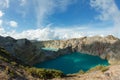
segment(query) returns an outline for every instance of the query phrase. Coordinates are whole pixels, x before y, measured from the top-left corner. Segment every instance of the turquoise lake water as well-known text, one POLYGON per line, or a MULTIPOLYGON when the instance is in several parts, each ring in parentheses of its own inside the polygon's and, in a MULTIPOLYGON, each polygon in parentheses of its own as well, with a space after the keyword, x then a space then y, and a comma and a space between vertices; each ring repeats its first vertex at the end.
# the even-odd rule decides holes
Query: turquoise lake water
POLYGON ((68 55, 61 56, 55 59, 51 60, 41 63, 34 65, 39 68, 44 68, 57 69, 62 71, 66 74, 69 74, 79 72, 81 70, 82 70, 86 71, 95 66, 100 64, 103 65, 108 65, 108 61, 107 60, 103 60, 97 56, 93 56, 85 54, 77 53, 74 53, 70 54, 66 54, 68 55))
POLYGON ((43 50, 52 51, 58 51, 58 49, 54 48, 42 48, 43 50))

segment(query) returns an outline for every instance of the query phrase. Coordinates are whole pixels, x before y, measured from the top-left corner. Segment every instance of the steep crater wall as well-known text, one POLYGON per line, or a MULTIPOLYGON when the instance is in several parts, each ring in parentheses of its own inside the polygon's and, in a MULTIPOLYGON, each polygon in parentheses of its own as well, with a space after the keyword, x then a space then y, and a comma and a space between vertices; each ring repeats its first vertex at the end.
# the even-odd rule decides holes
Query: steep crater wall
POLYGON ((63 55, 64 54, 71 52, 79 52, 88 54, 96 56, 100 56, 102 59, 106 59, 108 60, 110 64, 114 64, 119 63, 120 59, 119 56, 120 58, 120 40, 111 35, 110 35, 106 37, 95 36, 93 37, 88 37, 78 38, 67 40, 57 40, 45 41, 37 42, 33 43, 35 44, 37 48, 43 48, 41 47, 50 48, 56 48, 60 50, 58 51, 57 55, 58 54, 61 54, 61 52, 59 52, 60 51, 62 51, 63 55), (64 49, 66 49, 68 50, 64 52, 64 49), (70 47, 69 48, 69 49, 66 48, 70 47))
POLYGON ((4 37, 0 36, 0 46, 7 50, 7 51, 18 59, 22 61, 24 63, 29 65, 33 65, 37 63, 42 62, 47 60, 56 58, 57 57, 62 55, 67 54, 74 52, 79 52, 88 54, 92 55, 99 56, 104 59, 106 59, 108 60, 110 64, 114 64, 119 63, 120 59, 120 40, 111 35, 110 35, 106 37, 93 36, 95 37, 89 37, 77 38, 66 40, 59 40, 41 41, 32 41, 25 39, 19 39, 17 40, 10 37, 4 37), (59 50, 57 51, 48 51, 41 49, 43 48, 56 48, 59 50))

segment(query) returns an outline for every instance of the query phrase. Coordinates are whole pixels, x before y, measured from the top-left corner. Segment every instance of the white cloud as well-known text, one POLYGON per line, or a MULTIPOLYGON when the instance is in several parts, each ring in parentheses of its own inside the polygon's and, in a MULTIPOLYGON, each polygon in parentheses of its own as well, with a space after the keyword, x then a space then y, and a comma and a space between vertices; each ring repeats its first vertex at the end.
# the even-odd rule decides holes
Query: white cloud
POLYGON ((20 0, 20 6, 22 6, 26 5, 27 1, 28 0, 20 0))
MULTIPOLYGON (((90 28, 92 29, 88 28, 92 26, 98 26, 94 24, 94 25, 74 26, 72 26, 67 28, 61 27, 63 28, 48 28, 52 26, 50 25, 49 25, 46 27, 35 29, 33 29, 21 32, 22 33, 19 33, 15 31, 5 31, 5 30, 2 26, 3 21, 1 19, 0 24, 1 24, 0 29, 0 35, 7 36, 11 36, 18 39, 23 38, 31 39, 32 40, 36 39, 37 40, 44 40, 59 39, 63 39, 78 38, 83 36, 87 36, 102 35, 107 35, 111 33, 112 29, 105 29, 104 27, 104 30, 97 30, 90 28)), ((36 7, 37 21, 38 27, 42 25, 43 21, 47 19, 48 16, 53 14, 57 11, 61 12, 66 11, 69 5, 75 3, 72 1, 77 1, 75 0, 33 0, 33 3, 34 1, 36 7)), ((116 5, 114 1, 112 0, 91 0, 91 6, 96 9, 96 10, 100 12, 100 15, 96 16, 99 17, 97 18, 103 21, 108 21, 110 20, 114 22, 114 24, 119 25, 120 18, 119 17, 119 10, 116 5)), ((19 24, 15 21, 10 21, 9 24, 12 27, 17 27, 18 25, 19 24)), ((22 0, 21 6, 22 4, 22 6, 26 4, 28 2, 23 2, 28 0, 22 0)), ((8 1, 10 0, 6 0, 4 1, 8 1)), ((117 30, 119 30, 118 28, 117 30)))
POLYGON ((0 19, 0 26, 2 26, 3 20, 0 19))
POLYGON ((3 33, 5 32, 3 27, 0 26, 0 35, 3 35, 4 37, 3 33))
POLYGON ((120 16, 119 13, 120 15, 120 12, 117 6, 114 1, 115 0, 91 0, 91 6, 95 8, 97 11, 101 13, 98 17, 100 20, 110 20, 115 18, 117 17, 115 16, 120 16))
POLYGON ((1 0, 0 3, 0 9, 7 8, 9 8, 9 0, 1 0))
POLYGON ((78 1, 76 0, 59 0, 56 5, 58 5, 55 7, 59 8, 56 10, 65 11, 66 11, 69 5, 73 4, 78 1))
POLYGON ((112 21, 114 24, 114 30, 111 31, 113 31, 115 35, 120 36, 120 32, 119 34, 120 30, 120 11, 114 0, 90 0, 90 4, 92 8, 93 7, 95 9, 99 12, 100 12, 100 15, 97 16, 97 18, 103 21, 112 21))
POLYGON ((1 18, 4 14, 1 10, 0 12, 0 16, 1 18))
POLYGON ((65 29, 59 29, 61 28, 57 29, 53 29, 46 27, 47 28, 39 29, 40 28, 33 30, 29 30, 21 32, 23 33, 18 33, 14 32, 12 35, 12 33, 8 34, 13 37, 18 39, 21 38, 26 38, 32 40, 46 40, 61 39, 67 39, 81 37, 84 35, 79 31, 80 32, 77 31, 76 33, 74 30, 72 33, 70 29, 66 29, 66 30, 67 32, 64 31, 65 29))
POLYGON ((43 29, 30 30, 24 31, 22 33, 18 34, 15 35, 15 38, 21 38, 21 37, 30 39, 35 40, 33 39, 38 40, 45 40, 54 39, 55 38, 54 33, 55 35, 54 31, 53 31, 48 28, 45 28, 43 29))
POLYGON ((18 23, 15 21, 11 21, 10 20, 9 25, 14 28, 18 27, 18 23))
POLYGON ((40 28, 34 29, 23 31, 20 33, 17 32, 13 30, 14 31, 4 31, 6 30, 2 27, 0 27, 0 35, 5 36, 10 36, 17 39, 26 38, 32 40, 49 40, 60 39, 64 39, 79 38, 84 36, 88 36, 101 35, 107 35, 111 33, 110 31, 112 30, 111 28, 107 28, 103 30, 102 29, 100 30, 101 29, 96 30, 90 27, 90 26, 94 26, 93 25, 87 26, 89 25, 85 26, 86 25, 82 26, 72 26, 68 28, 63 28, 65 27, 59 28, 51 28, 49 24, 48 26, 42 29, 40 28))
POLYGON ((44 24, 42 23, 47 20, 46 19, 49 17, 47 16, 54 14, 57 10, 57 12, 61 12, 62 10, 62 12, 66 10, 70 4, 72 4, 77 0, 34 0, 34 3, 36 7, 35 8, 37 16, 36 15, 37 19, 37 26, 39 27, 44 24))
POLYGON ((5 36, 3 35, 5 32, 5 31, 3 27, 2 28, 3 20, 0 19, 0 35, 1 35, 5 36))
MULTIPOLYGON (((63 12, 67 10, 68 6, 76 2, 78 0, 30 0, 32 1, 26 0, 17 0, 16 3, 17 4, 19 5, 15 8, 15 10, 16 12, 22 14, 22 17, 25 17, 31 9, 30 9, 32 5, 34 7, 32 8, 36 11, 34 13, 34 11, 30 13, 32 14, 36 13, 35 18, 36 16, 37 21, 36 22, 37 27, 42 27, 40 26, 44 25, 44 22, 48 22, 49 24, 49 21, 47 21, 48 16, 54 14, 56 12, 63 12)), ((0 9, 10 8, 9 7, 11 2, 12 4, 14 0, 1 0, 0 3, 0 7, 1 5, 0 9)))
POLYGON ((111 31, 110 33, 111 29, 104 29, 104 31, 99 29, 97 30, 96 30, 89 28, 92 30, 88 30, 90 29, 86 27, 79 28, 80 26, 77 27, 77 25, 75 29, 74 27, 68 28, 52 28, 48 27, 41 29, 40 28, 36 29, 27 30, 20 33, 18 33, 15 31, 7 31, 9 32, 5 31, 2 27, 1 30, 3 32, 0 32, 1 35, 6 36, 10 36, 17 39, 26 38, 32 40, 51 40, 60 39, 64 39, 79 38, 84 36, 88 36, 93 35, 91 36, 98 35, 107 35, 111 33, 111 31))

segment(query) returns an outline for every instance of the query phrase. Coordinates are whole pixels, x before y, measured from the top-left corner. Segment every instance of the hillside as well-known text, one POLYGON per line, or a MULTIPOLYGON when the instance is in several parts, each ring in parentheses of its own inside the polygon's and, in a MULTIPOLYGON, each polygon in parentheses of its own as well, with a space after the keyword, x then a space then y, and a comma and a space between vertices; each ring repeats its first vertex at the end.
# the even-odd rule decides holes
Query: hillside
POLYGON ((61 55, 68 54, 66 53, 79 52, 84 53, 101 57, 102 59, 106 59, 108 60, 110 64, 114 64, 119 63, 120 59, 120 39, 117 38, 111 35, 104 37, 97 36, 91 37, 85 37, 72 39, 66 40, 59 40, 41 41, 32 41, 25 39, 19 39, 17 40, 10 37, 0 37, 0 46, 1 46, 8 51, 11 55, 15 57, 19 60, 21 60, 24 64, 31 65, 31 66, 37 63, 41 62, 58 57, 61 55), (41 49, 43 48, 54 48, 59 50, 57 51, 48 51, 41 49))
POLYGON ((57 53, 59 55, 70 53, 75 52, 85 53, 88 54, 101 57, 102 59, 106 59, 108 60, 110 64, 114 64, 119 63, 120 59, 119 56, 120 58, 120 39, 115 37, 111 35, 109 35, 105 37, 96 36, 90 37, 85 37, 72 39, 66 40, 58 40, 44 41, 40 41, 32 43, 35 44, 37 48, 43 48, 41 47, 50 48, 54 48, 59 49, 57 53))
POLYGON ((94 68, 93 68, 86 72, 80 71, 79 73, 66 75, 66 76, 61 72, 57 70, 43 69, 39 69, 32 67, 21 64, 21 62, 13 57, 11 56, 10 55, 6 50, 0 47, 0 80, 48 80, 46 79, 51 80, 120 80, 120 76, 119 78, 120 72, 120 65, 111 65, 107 67, 98 66, 94 68))
POLYGON ((93 36, 95 37, 88 37, 78 38, 67 40, 59 40, 41 41, 32 41, 25 39, 21 39, 17 40, 10 37, 0 37, 0 80, 39 80, 43 79, 64 80, 91 80, 111 80, 120 80, 120 76, 119 78, 120 72, 120 57, 120 39, 117 38, 111 35, 110 35, 106 37, 93 36), (67 54, 74 52, 79 52, 97 56, 101 57, 103 59, 107 59, 111 65, 107 68, 105 67, 94 69, 88 72, 86 72, 81 74, 81 72, 79 73, 68 75, 64 75, 61 71, 57 70, 35 68, 31 66, 35 65, 34 64, 48 60, 59 57, 61 55, 67 54), (55 48, 59 50, 57 51, 48 51, 41 49, 43 48, 55 48))
POLYGON ((12 56, 4 49, 0 47, 0 80, 35 80, 46 79, 50 78, 48 79, 59 77, 63 77, 64 75, 61 71, 57 70, 45 69, 40 69, 28 66, 24 64, 12 56))
POLYGON ((90 70, 92 71, 88 72, 85 73, 81 71, 80 73, 69 75, 66 77, 60 79, 56 79, 56 78, 52 80, 120 80, 120 75, 119 77, 120 73, 120 65, 110 65, 110 66, 106 68, 100 67, 99 66, 92 69, 90 70))

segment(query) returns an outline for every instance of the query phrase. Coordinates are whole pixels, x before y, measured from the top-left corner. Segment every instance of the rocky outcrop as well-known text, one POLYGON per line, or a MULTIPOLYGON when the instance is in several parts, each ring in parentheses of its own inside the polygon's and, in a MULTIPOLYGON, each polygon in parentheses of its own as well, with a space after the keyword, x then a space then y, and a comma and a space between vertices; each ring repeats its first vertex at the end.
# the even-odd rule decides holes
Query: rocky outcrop
POLYGON ((63 49, 59 49, 56 53, 56 51, 46 51, 41 49, 42 47, 43 46, 40 44, 39 46, 41 46, 41 47, 39 47, 35 44, 32 42, 26 39, 19 39, 17 40, 11 37, 4 37, 0 36, 0 46, 7 50, 10 54, 19 60, 20 60, 25 64, 29 65, 33 65, 37 63, 45 61, 51 59, 53 59, 61 55, 67 54, 69 52, 70 54, 71 50, 70 52, 71 48, 70 50, 71 47, 67 47, 63 49))
POLYGON ((18 59, 22 61, 22 62, 26 64, 31 65, 39 61, 42 61, 40 59, 41 55, 39 50, 38 52, 36 46, 33 45, 30 41, 26 39, 22 39, 16 40, 10 37, 0 37, 0 46, 7 50, 11 55, 12 53, 12 56, 14 56, 18 59))
POLYGON ((18 59, 22 61, 26 64, 32 65, 41 62, 58 57, 58 56, 74 52, 78 52, 82 53, 87 54, 98 56, 99 56, 103 59, 107 59, 108 60, 110 64, 115 64, 120 62, 120 40, 111 35, 110 35, 106 37, 95 36, 93 37, 87 37, 77 38, 66 40, 59 40, 41 41, 30 41, 26 39, 21 39, 17 40, 10 37, 1 37, 0 35, 0 46, 2 46, 4 48, 14 56, 18 59), (41 49, 44 48, 56 48, 58 49, 57 53, 56 51, 48 51, 41 49))
POLYGON ((56 40, 46 41, 38 42, 34 42, 35 45, 40 48, 41 47, 51 48, 55 48, 59 49, 64 52, 63 48, 64 49, 68 48, 66 47, 71 47, 71 49, 69 49, 69 52, 79 52, 88 54, 92 55, 99 56, 104 59, 108 59, 108 60, 110 64, 114 64, 119 63, 120 59, 119 56, 120 58, 120 40, 117 38, 111 35, 104 37, 96 36, 92 37, 88 37, 76 38, 68 40, 56 40))
MULTIPOLYGON (((87 72, 78 73, 74 74, 64 75, 61 71, 57 70, 45 69, 39 69, 28 66, 27 67, 19 63, 22 63, 20 62, 15 57, 10 54, 3 48, 0 47, 0 80, 48 80, 46 79, 51 80, 120 80, 120 76, 119 78, 120 72, 120 66, 119 64, 115 65, 110 65, 106 67, 104 67, 94 68, 87 72)), ((63 50, 66 52, 67 52, 73 49, 70 48, 72 47, 67 47, 69 48, 63 50)), ((66 53, 62 52, 60 52, 64 54, 66 53)), ((21 42, 24 43, 24 41, 21 42)), ((21 46, 22 48, 22 45, 21 46)))
POLYGON ((58 70, 48 69, 44 69, 32 67, 28 65, 23 64, 20 60, 17 59, 8 52, 3 48, 0 47, 0 80, 43 80, 55 78, 59 77, 63 77, 66 75, 62 74, 64 73, 58 70))

